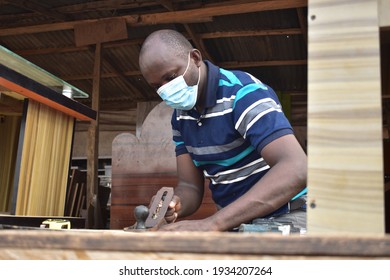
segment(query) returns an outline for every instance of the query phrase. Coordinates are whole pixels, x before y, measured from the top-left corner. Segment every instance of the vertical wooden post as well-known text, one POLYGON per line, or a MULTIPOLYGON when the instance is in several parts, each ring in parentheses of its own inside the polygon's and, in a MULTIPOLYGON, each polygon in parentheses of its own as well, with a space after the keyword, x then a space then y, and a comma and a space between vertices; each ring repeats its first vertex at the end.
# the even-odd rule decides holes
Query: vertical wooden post
POLYGON ((88 131, 87 163, 87 228, 100 228, 101 226, 99 221, 100 219, 99 213, 100 209, 98 199, 98 158, 99 136, 99 122, 100 100, 100 94, 101 60, 101 43, 96 43, 93 76, 92 101, 91 108, 97 112, 96 119, 91 121, 88 131))
POLYGON ((308 84, 308 197, 308 233, 318 232, 375 233, 384 234, 384 190, 382 136, 382 120, 380 78, 380 64, 378 14, 377 0, 358 1, 352 0, 343 1, 333 0, 310 0, 308 15, 309 29, 308 84))

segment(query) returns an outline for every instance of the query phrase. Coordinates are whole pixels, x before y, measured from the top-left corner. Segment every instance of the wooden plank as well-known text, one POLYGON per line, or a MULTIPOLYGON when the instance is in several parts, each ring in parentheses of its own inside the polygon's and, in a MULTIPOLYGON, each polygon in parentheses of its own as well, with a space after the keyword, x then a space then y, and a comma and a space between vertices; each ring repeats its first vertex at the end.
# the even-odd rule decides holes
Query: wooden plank
MULTIPOLYGON (((146 174, 135 176, 122 174, 119 181, 116 175, 114 173, 113 178, 111 195, 110 220, 110 229, 120 229, 134 224, 136 220, 133 213, 136 206, 141 205, 148 206, 152 197, 158 192, 161 187, 176 187, 177 181, 177 177, 173 174, 169 176, 159 176, 155 174, 146 174)), ((184 219, 201 219, 210 216, 216 212, 216 207, 211 197, 211 192, 208 187, 208 182, 205 183, 205 192, 201 207, 192 215, 184 219)))
MULTIPOLYGON (((328 235, 312 235, 302 236, 296 235, 284 236, 270 233, 264 234, 253 234, 210 232, 206 233, 198 232, 183 232, 179 234, 175 234, 173 239, 171 232, 130 232, 107 230, 63 230, 59 231, 47 230, 0 230, 0 256, 5 251, 38 249, 47 251, 54 250, 78 251, 76 255, 70 258, 80 259, 89 258, 88 252, 101 251, 103 256, 108 259, 116 253, 138 253, 153 254, 175 253, 174 259, 181 259, 183 254, 191 254, 196 259, 202 259, 204 254, 213 254, 222 258, 232 255, 236 256, 253 256, 273 259, 275 256, 315 258, 323 256, 358 258, 390 258, 390 236, 346 235, 342 236, 328 235)), ((44 255, 34 257, 45 259, 44 255)))
POLYGON ((312 0, 309 4, 309 56, 308 71, 308 182, 309 190, 308 229, 310 233, 323 232, 354 233, 384 233, 384 201, 383 178, 381 100, 380 81, 380 66, 377 0, 357 1, 312 0), (348 16, 344 15, 348 10, 348 16))
POLYGON ((114 41, 118 40, 127 39, 127 29, 126 20, 122 18, 112 19, 103 19, 96 22, 90 23, 85 23, 74 25, 75 42, 77 47, 99 43, 114 41))
POLYGON ((82 208, 85 203, 85 185, 86 184, 82 183, 80 185, 80 192, 78 196, 78 199, 75 211, 75 215, 73 216, 80 217, 81 217, 81 212, 82 208))
POLYGON ((86 191, 87 203, 87 211, 88 215, 87 220, 87 228, 101 228, 100 220, 97 214, 100 210, 98 206, 98 198, 97 200, 98 192, 98 158, 99 136, 100 93, 101 64, 102 51, 101 44, 97 42, 95 52, 94 68, 93 73, 94 75, 93 80, 91 102, 92 109, 96 111, 96 119, 91 121, 88 131, 87 167, 87 187, 86 191))

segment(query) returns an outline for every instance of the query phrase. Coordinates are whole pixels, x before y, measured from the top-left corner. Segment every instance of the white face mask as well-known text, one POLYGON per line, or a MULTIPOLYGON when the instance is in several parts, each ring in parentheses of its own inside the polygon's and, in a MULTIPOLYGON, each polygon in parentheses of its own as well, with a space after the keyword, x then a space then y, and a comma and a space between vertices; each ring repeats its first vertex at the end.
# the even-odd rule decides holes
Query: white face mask
POLYGON ((175 109, 186 110, 190 110, 195 106, 197 99, 198 87, 200 79, 200 66, 199 71, 198 81, 196 85, 192 86, 188 86, 184 78, 184 76, 189 67, 190 63, 190 55, 189 53, 188 61, 186 69, 183 74, 170 81, 159 88, 158 88, 157 92, 161 98, 165 101, 167 105, 175 109))

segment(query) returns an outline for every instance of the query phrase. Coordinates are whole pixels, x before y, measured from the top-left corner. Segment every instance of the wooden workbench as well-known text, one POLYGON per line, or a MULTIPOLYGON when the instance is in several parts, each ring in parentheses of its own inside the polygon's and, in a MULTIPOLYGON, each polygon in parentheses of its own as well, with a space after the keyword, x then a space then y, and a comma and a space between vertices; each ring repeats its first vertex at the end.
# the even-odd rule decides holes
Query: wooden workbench
POLYGON ((208 259, 343 259, 390 259, 390 235, 384 235, 308 235, 292 235, 284 236, 274 233, 251 233, 215 232, 211 233, 195 232, 170 233, 166 232, 126 232, 119 230, 38 230, 0 230, 0 259, 45 260, 79 260, 92 259, 96 260, 145 259, 155 260, 174 259, 180 260, 193 259, 203 260, 208 259))

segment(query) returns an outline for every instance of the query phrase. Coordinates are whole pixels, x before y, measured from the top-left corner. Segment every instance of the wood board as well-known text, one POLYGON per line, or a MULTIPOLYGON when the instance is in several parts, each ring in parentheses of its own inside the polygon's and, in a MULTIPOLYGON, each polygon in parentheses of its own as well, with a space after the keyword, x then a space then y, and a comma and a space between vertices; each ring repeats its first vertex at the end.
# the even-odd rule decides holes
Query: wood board
POLYGON ((122 259, 390 259, 390 237, 378 235, 308 235, 304 236, 296 235, 285 236, 271 233, 262 234, 256 233, 247 234, 241 233, 215 232, 183 232, 179 233, 163 232, 127 232, 115 230, 0 230, 0 259, 103 259, 107 260, 122 259))
POLYGON ((312 233, 319 232, 345 232, 384 233, 384 199, 381 96, 380 83, 380 61, 378 15, 378 4, 376 0, 364 1, 352 1, 313 0, 309 2, 308 22, 309 20, 308 107, 308 184, 309 188, 308 231, 312 233))

